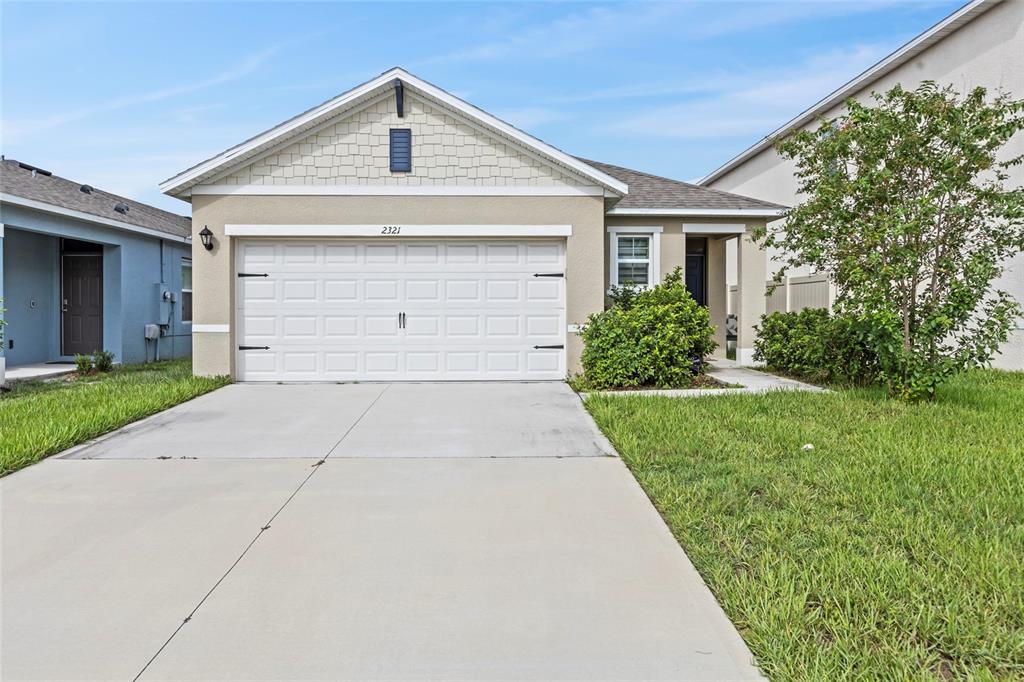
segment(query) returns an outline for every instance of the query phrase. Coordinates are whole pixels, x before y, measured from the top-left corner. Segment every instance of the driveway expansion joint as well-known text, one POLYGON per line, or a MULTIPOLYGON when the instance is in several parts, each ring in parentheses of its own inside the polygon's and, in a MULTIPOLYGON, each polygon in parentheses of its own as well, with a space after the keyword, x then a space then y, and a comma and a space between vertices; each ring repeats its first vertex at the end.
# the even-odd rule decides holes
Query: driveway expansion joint
POLYGON ((180 631, 183 626, 190 621, 199 609, 239 564, 249 551, 256 543, 265 531, 269 530, 273 522, 317 472, 331 454, 365 416, 387 390, 390 385, 386 385, 363 411, 322 459, 313 464, 309 473, 283 503, 260 529, 255 536, 231 565, 196 605, 183 621, 167 639, 133 679, 133 682, 137 682, 156 659, 166 648, 180 631))

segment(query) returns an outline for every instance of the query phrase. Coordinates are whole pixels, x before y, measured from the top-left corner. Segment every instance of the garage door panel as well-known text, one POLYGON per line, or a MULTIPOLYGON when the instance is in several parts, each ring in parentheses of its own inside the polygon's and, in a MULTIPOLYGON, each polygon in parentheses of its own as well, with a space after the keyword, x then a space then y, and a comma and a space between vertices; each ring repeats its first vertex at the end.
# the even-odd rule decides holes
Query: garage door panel
POLYGON ((324 339, 331 339, 344 338, 355 339, 359 337, 359 319, 357 315, 353 314, 345 315, 324 315, 324 339))
POLYGON ((534 277, 538 274, 562 274, 564 267, 564 242, 462 241, 395 241, 368 243, 348 241, 252 240, 238 244, 239 271, 262 276, 238 279, 238 345, 269 346, 269 350, 239 350, 238 378, 251 381, 448 380, 512 380, 565 378, 564 350, 533 347, 563 345, 565 334, 565 289, 563 277, 534 277))
POLYGON ((364 336, 369 338, 380 337, 397 337, 399 331, 398 316, 394 314, 386 315, 368 315, 364 317, 364 336))
POLYGON ((365 280, 364 284, 363 299, 368 302, 374 305, 387 302, 396 303, 400 302, 399 291, 400 287, 399 280, 396 276, 395 278, 377 278, 365 280))
POLYGON ((357 301, 359 297, 359 288, 357 280, 353 279, 332 279, 324 278, 324 302, 349 302, 357 301))

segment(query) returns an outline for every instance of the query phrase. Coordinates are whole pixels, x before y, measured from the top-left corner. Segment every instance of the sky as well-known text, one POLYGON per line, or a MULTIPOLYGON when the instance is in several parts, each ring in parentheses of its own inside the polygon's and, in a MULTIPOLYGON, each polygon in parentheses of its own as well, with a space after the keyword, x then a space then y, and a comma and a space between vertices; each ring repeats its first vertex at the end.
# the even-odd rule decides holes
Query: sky
POLYGON ((963 0, 904 0, 715 2, 628 3, 552 2, 397 3, 393 2, 55 3, 0 1, 0 153, 81 182, 183 214, 189 213, 188 203, 160 194, 158 182, 397 65, 569 153, 682 180, 700 178, 963 4, 963 0))

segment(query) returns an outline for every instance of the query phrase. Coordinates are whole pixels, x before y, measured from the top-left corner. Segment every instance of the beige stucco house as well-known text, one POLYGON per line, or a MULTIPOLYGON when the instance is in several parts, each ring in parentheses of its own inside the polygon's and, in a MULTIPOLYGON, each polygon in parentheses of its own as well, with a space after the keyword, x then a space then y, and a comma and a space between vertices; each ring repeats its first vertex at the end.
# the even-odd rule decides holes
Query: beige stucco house
POLYGON ((766 255, 749 239, 751 229, 781 215, 779 205, 570 156, 397 67, 163 182, 163 192, 192 202, 194 315, 192 328, 195 373, 228 374, 241 381, 456 380, 561 379, 579 370, 581 343, 576 332, 589 315, 603 309, 609 286, 623 281, 651 285, 676 266, 685 267, 690 291, 710 308, 724 351, 726 242, 736 241, 739 257, 738 356, 750 360, 755 325, 764 309, 766 255))
MULTIPOLYGON (((791 130, 816 127, 818 118, 838 116, 845 100, 851 97, 867 102, 872 92, 884 92, 898 83, 911 89, 928 79, 942 85, 950 84, 962 92, 981 85, 993 92, 1001 89, 1020 99, 1024 98, 1024 0, 974 0, 906 44, 884 59, 702 179, 699 184, 790 206, 799 202, 794 163, 781 158, 773 148, 774 142, 791 130)), ((1024 369, 1024 323, 1022 319, 993 364, 1006 369, 1024 369)), ((1008 261, 1004 275, 995 285, 1024 303, 1024 257, 1023 253, 1008 261)), ((801 292, 801 300, 828 301, 828 294, 813 291, 817 279, 810 272, 795 272, 798 284, 792 288, 801 292)), ((1024 153, 1024 135, 1017 135, 1004 151, 1007 159, 1024 153)), ((1011 187, 1024 185, 1024 167, 1017 166, 1009 170, 1011 187)), ((774 277, 780 266, 772 259, 769 263, 769 275, 774 277)), ((773 297, 782 298, 781 287, 773 297)))

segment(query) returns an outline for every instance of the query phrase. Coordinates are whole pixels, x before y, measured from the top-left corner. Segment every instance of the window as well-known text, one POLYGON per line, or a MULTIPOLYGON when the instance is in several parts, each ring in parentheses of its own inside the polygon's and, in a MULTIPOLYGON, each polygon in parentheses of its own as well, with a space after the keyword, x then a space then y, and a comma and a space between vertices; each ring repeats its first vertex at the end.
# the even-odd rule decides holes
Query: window
POLYGON ((658 272, 660 227, 632 228, 608 228, 611 235, 610 254, 610 284, 614 286, 630 285, 647 288, 656 284, 659 278, 658 272))
POLYGON ((411 172, 411 129, 390 129, 390 170, 393 172, 411 172))
POLYGON ((193 302, 192 281, 192 263, 190 259, 182 259, 181 270, 181 318, 183 323, 192 323, 192 306, 193 302))

